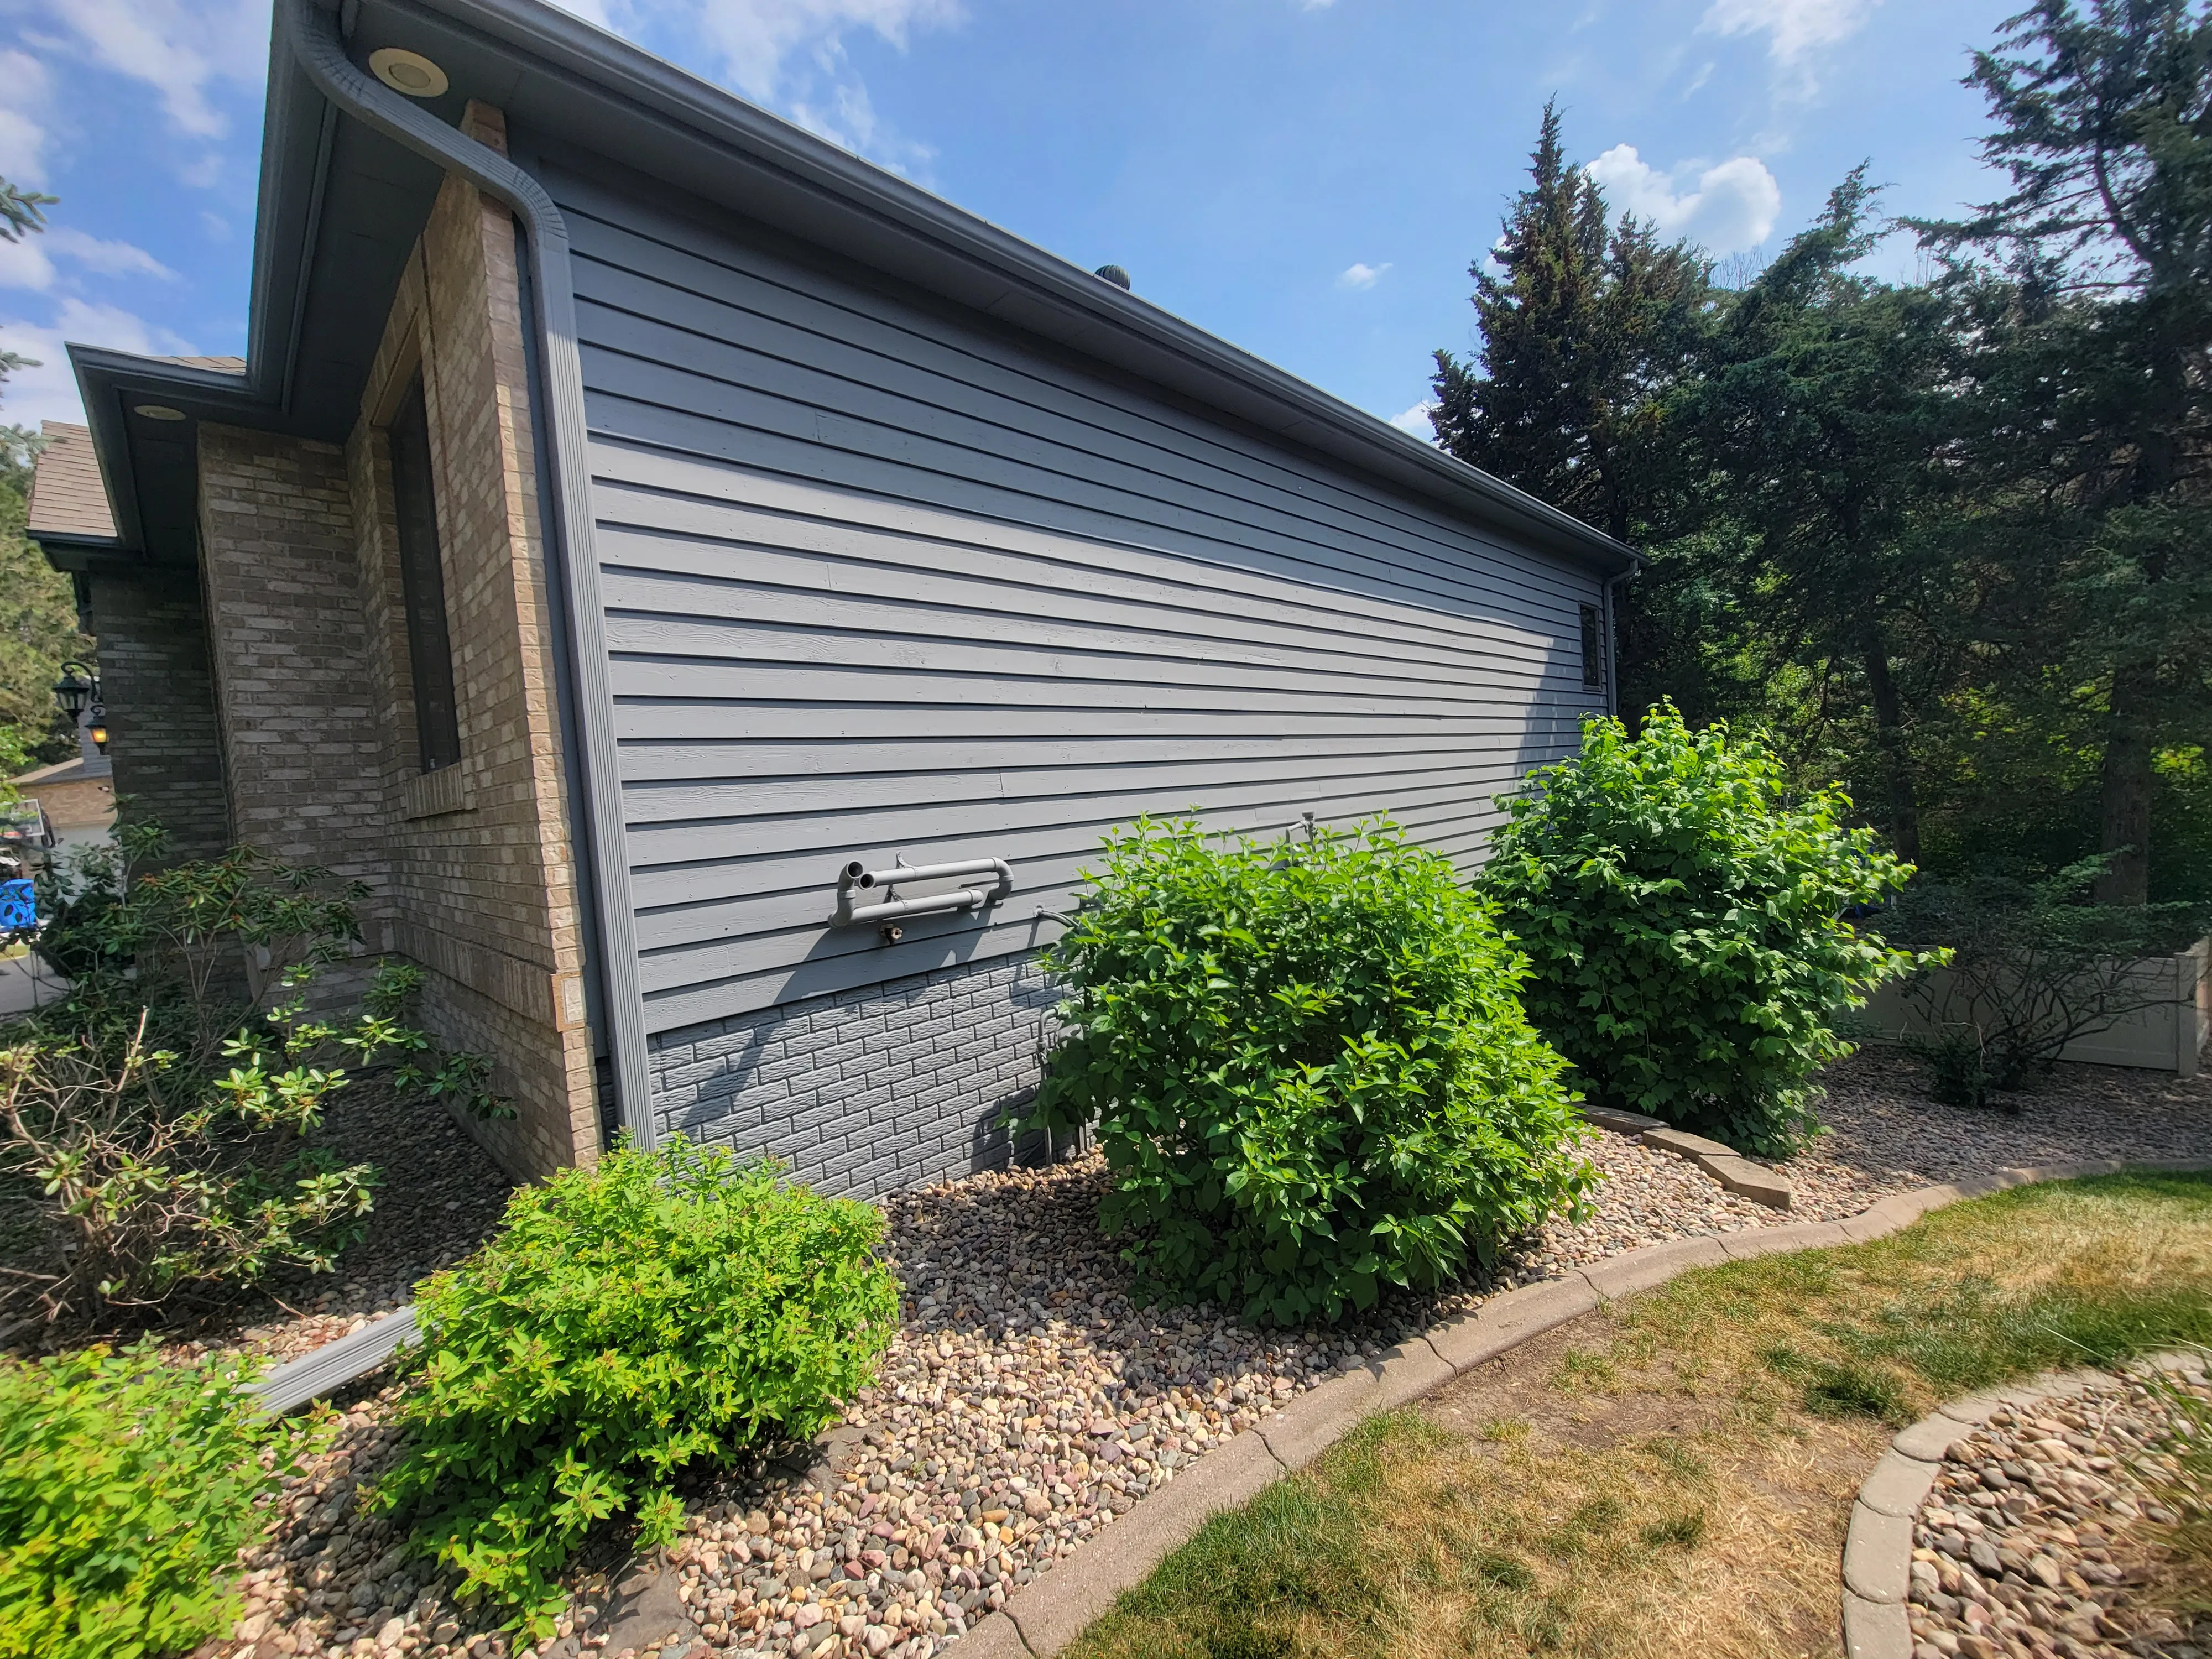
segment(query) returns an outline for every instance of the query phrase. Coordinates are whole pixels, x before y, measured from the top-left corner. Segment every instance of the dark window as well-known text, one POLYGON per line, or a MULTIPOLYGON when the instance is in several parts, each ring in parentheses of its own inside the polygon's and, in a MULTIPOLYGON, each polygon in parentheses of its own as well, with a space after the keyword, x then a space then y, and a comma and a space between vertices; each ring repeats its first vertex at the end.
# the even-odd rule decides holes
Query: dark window
POLYGON ((1589 689, 1601 688, 1603 684, 1603 643, 1600 608, 1585 604, 1580 608, 1583 686, 1589 689))
POLYGON ((458 717, 437 525, 426 404, 419 375, 410 386, 387 431, 412 684, 422 772, 432 772, 456 763, 460 757, 458 717))

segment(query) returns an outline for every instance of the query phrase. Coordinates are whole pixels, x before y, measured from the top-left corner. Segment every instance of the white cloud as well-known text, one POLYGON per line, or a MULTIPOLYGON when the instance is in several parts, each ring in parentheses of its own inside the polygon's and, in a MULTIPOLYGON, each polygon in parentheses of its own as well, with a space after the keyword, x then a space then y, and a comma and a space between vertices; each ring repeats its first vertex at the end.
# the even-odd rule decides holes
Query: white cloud
POLYGON ((155 88, 169 122, 185 135, 205 140, 222 137, 228 124, 211 97, 227 81, 256 88, 266 78, 271 0, 41 0, 40 9, 74 33, 77 47, 99 65, 155 88))
POLYGON ((33 427, 46 417, 81 422, 83 417, 82 403, 64 347, 70 341, 147 355, 195 355, 191 343, 125 310, 71 298, 64 300, 50 326, 18 319, 0 320, 0 348, 36 361, 36 366, 15 371, 0 387, 0 420, 33 427))
POLYGON ((785 87, 785 64, 799 49, 813 46, 835 55, 848 29, 871 30, 896 49, 903 50, 913 31, 960 22, 963 15, 958 0, 675 0, 673 4, 638 0, 573 0, 570 10, 634 33, 638 26, 676 21, 687 27, 719 56, 722 77, 756 101, 768 101, 785 87))
POLYGON ((1393 267, 1389 261, 1376 264, 1355 263, 1341 272, 1336 279, 1337 286, 1346 290, 1364 290, 1372 289, 1382 276, 1393 267))
POLYGON ((46 66, 37 58, 17 49, 0 50, 0 175, 24 187, 36 187, 46 181, 46 112, 52 89, 46 66))
POLYGON ((901 173, 922 173, 935 153, 928 145, 906 137, 875 112, 865 83, 851 66, 844 44, 848 33, 870 32, 901 52, 915 32, 958 24, 965 17, 961 0, 554 0, 578 18, 700 67, 754 101, 774 108, 817 135, 901 173))
POLYGON ((855 76, 833 80, 823 105, 802 96, 789 106, 792 118, 819 137, 904 175, 924 174, 936 153, 931 146, 904 137, 877 115, 866 86, 855 76))
POLYGON ((124 240, 99 239, 71 227, 60 226, 43 234, 40 240, 55 253, 103 275, 137 274, 172 281, 177 274, 144 250, 124 240))
POLYGON ((143 275, 173 281, 177 274, 137 246, 124 241, 99 239, 71 227, 59 226, 43 233, 34 233, 11 243, 0 242, 0 286, 44 291, 52 287, 58 276, 55 260, 58 257, 101 275, 143 275))
POLYGON ((1624 143, 1607 150, 1588 166, 1587 172, 1603 189, 1613 208, 1652 222, 1663 237, 1687 237, 1713 253, 1724 255, 1753 246, 1767 239, 1778 216, 1781 202, 1779 187, 1771 173, 1754 156, 1738 156, 1699 172, 1693 188, 1679 191, 1674 180, 1696 162, 1665 173, 1643 161, 1634 146, 1624 143))
POLYGON ((0 287, 43 291, 52 287, 57 274, 52 262, 37 235, 30 235, 12 242, 0 242, 0 287))
POLYGON ((1877 0, 1713 0, 1700 22, 1699 31, 1729 36, 1764 31, 1768 34, 1770 56, 1778 66, 1810 76, 1808 60, 1815 52, 1840 44, 1863 27, 1877 0))
POLYGON ((1437 404, 1425 398, 1389 420, 1389 424, 1425 441, 1434 442, 1434 428, 1431 416, 1437 404))

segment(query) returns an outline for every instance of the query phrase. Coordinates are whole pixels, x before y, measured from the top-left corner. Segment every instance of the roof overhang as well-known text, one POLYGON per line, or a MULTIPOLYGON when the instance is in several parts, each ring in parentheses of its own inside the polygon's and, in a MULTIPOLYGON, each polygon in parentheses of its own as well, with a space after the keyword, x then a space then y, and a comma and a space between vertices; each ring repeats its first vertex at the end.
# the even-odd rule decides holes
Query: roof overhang
MULTIPOLYGON (((428 107, 454 125, 471 98, 500 107, 514 129, 551 133, 838 255, 1069 349, 1354 471, 1376 477, 1609 575, 1635 568, 1634 551, 1576 520, 1157 307, 541 0, 344 0, 337 10, 355 62, 388 45, 422 52, 447 72, 450 88, 428 107)), ((204 419, 339 442, 346 436, 404 263, 442 180, 434 166, 332 109, 291 58, 281 6, 270 72, 246 370, 239 374, 71 347, 124 550, 157 558, 191 546, 192 428, 204 419), (142 401, 181 410, 187 422, 148 422, 131 412, 142 401)))

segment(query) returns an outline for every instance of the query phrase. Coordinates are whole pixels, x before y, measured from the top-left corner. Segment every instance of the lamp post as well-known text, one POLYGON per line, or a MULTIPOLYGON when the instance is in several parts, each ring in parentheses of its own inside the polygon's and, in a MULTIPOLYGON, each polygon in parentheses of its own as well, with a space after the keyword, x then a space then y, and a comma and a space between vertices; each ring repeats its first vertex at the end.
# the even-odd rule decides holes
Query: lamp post
POLYGON ((76 726, 89 709, 90 718, 88 735, 100 751, 105 753, 108 732, 100 684, 97 673, 81 662, 73 660, 62 664, 61 677, 52 689, 59 706, 76 726))

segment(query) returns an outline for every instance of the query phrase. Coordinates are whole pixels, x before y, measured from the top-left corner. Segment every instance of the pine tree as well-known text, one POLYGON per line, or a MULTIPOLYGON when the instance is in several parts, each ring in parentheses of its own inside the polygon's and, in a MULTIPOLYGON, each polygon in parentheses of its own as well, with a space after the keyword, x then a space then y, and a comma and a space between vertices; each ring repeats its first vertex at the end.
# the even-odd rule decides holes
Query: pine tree
POLYGON ((1470 267, 1481 345, 1472 364, 1441 349, 1435 355, 1433 428, 1447 451, 1626 541, 1644 533, 1670 482, 1661 400, 1692 354, 1711 277, 1711 262, 1688 244, 1662 245, 1650 227, 1629 217, 1614 225, 1596 182, 1566 161, 1556 100, 1546 105, 1531 166, 1532 185, 1518 195, 1490 256, 1470 267))
MULTIPOLYGON (((2212 3, 2191 0, 2042 0, 2008 22, 1996 50, 1978 53, 1966 82, 1983 90, 1996 125, 1983 143, 1985 159, 2009 173, 2012 192, 1962 222, 1920 224, 1929 243, 1954 255, 1991 255, 2015 273, 2011 304, 1986 320, 1976 382, 1992 407, 1993 478, 2034 505, 2022 528, 2021 561, 2035 568, 2021 589, 2043 597, 2039 654, 2100 686, 2105 701, 2100 836, 2110 864, 2097 896, 2106 902, 2142 903, 2148 896, 2154 773, 2160 748, 2204 742, 2212 654, 2212 3)), ((1986 279, 1961 267, 1962 283, 1986 279)))

